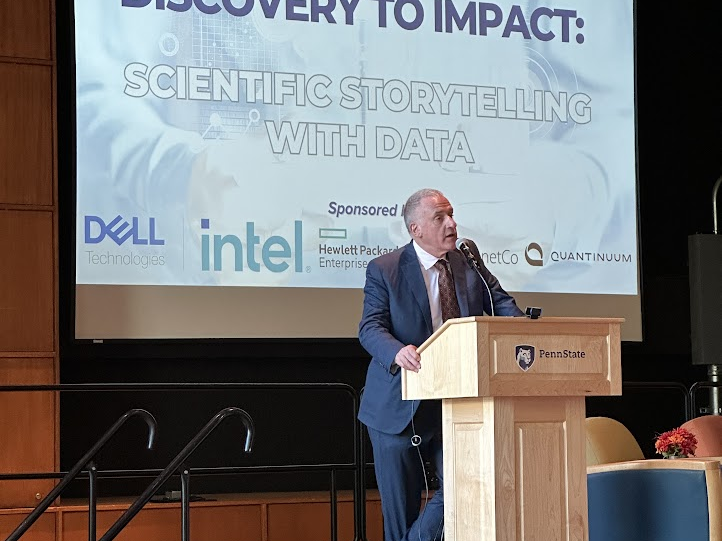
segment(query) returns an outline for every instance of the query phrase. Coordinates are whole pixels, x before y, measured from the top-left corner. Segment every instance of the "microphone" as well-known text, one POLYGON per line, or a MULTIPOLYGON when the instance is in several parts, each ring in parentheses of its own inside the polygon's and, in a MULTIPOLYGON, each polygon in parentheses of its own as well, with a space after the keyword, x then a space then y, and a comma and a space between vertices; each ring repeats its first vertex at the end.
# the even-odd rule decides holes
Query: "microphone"
POLYGON ((494 309, 493 298, 489 287, 481 272, 481 266, 477 258, 470 248, 468 239, 462 238, 457 238, 455 245, 456 247, 465 257, 469 266, 476 271, 482 282, 486 288, 489 298, 491 310, 491 316, 494 316, 494 309))
POLYGON ((472 252, 468 244, 467 239, 463 238, 457 238, 455 245, 458 250, 465 256, 470 267, 480 273, 480 266, 478 261, 476 257, 472 252))

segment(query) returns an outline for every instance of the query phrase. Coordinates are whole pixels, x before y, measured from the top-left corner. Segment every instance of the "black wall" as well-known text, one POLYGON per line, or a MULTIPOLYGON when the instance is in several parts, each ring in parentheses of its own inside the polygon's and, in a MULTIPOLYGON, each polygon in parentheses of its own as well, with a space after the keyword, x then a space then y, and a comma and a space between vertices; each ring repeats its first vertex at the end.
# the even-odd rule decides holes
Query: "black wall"
MULTIPOLYGON (((683 7, 671 12, 657 3, 637 2, 638 185, 639 189, 644 337, 643 343, 623 343, 622 353, 624 381, 679 382, 687 386, 706 377, 706 367, 691 365, 687 240, 689 234, 712 231, 712 187, 722 172, 722 100, 720 96, 720 7, 707 4, 705 11, 683 18, 683 7)), ((252 391, 195 391, 63 393, 61 404, 61 467, 66 470, 127 408, 145 407, 157 417, 160 427, 158 447, 154 452, 144 451, 145 427, 140 420, 130 421, 100 458, 100 468, 162 468, 201 426, 221 408, 233 405, 247 409, 257 424, 257 442, 252 456, 242 456, 242 424, 231 418, 205 442, 191 462, 191 466, 219 466, 342 462, 351 461, 351 407, 348 396, 338 391, 252 391)), ((323 341, 253 341, 158 344, 76 345, 72 340, 73 185, 71 156, 72 112, 60 109, 61 317, 61 382, 339 382, 362 388, 368 357, 355 340, 323 341)), ((675 427, 684 420, 683 396, 675 390, 627 388, 623 397, 588 399, 588 415, 612 415, 628 425, 650 457, 653 452, 653 434, 675 427)), ((326 476, 305 474, 201 479, 194 490, 273 490, 325 486, 326 476)), ((59 94, 70 91, 68 35, 58 24, 59 94)), ((129 491, 132 484, 115 480, 101 485, 101 495, 129 491)), ((705 393, 700 393, 699 402, 706 402, 705 393)))

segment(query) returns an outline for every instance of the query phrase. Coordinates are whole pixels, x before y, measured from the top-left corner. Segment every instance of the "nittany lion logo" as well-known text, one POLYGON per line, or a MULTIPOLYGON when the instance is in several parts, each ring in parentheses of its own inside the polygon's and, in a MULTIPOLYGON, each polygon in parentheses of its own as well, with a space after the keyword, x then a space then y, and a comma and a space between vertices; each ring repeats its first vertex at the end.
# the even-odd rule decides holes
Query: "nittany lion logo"
POLYGON ((526 372, 533 365, 535 358, 535 350, 534 346, 528 345, 516 345, 516 357, 517 363, 522 370, 526 372))

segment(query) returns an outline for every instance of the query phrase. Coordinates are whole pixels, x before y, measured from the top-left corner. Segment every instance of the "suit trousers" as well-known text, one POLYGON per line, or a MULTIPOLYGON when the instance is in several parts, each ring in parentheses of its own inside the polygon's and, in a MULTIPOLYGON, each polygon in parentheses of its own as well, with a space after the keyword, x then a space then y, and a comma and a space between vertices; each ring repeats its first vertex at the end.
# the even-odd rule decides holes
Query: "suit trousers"
POLYGON ((440 401, 423 401, 419 407, 411 423, 399 434, 389 434, 367 427, 373 449, 376 479, 381 498, 385 541, 437 541, 443 538, 443 460, 441 430, 440 401), (425 461, 430 462, 441 483, 430 501, 424 468, 425 461), (411 442, 413 435, 422 438, 418 446, 411 442), (426 504, 420 512, 422 500, 426 504))

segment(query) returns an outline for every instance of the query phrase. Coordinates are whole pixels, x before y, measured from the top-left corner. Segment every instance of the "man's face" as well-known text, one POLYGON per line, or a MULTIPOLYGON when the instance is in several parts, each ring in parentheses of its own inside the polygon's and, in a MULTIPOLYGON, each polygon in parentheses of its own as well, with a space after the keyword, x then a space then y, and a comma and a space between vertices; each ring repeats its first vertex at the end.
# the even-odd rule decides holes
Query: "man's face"
POLYGON ((441 259, 448 251, 455 249, 455 243, 457 238, 456 223, 453 217, 453 208, 448 200, 442 196, 431 196, 423 199, 418 209, 416 218, 411 225, 411 232, 415 241, 427 252, 441 259))

